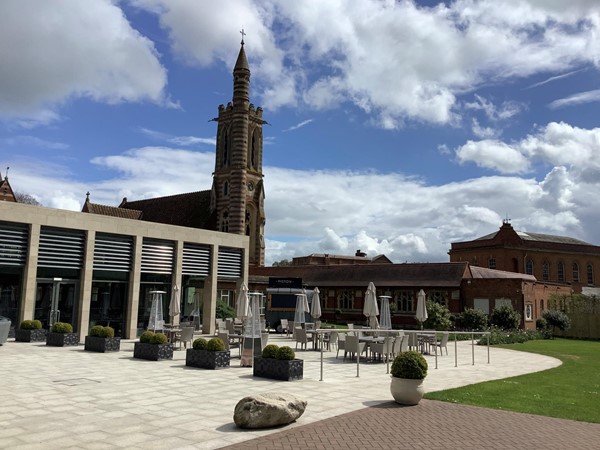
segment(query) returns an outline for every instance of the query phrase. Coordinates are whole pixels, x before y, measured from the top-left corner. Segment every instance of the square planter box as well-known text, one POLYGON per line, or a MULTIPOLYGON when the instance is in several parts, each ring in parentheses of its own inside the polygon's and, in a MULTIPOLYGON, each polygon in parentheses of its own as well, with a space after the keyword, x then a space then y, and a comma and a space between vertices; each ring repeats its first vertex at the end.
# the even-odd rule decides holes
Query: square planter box
POLYGON ((78 333, 56 333, 48 332, 46 339, 46 345, 51 346, 63 347, 64 346, 75 346, 79 345, 79 338, 78 333))
POLYGON ((186 354, 186 366, 208 369, 218 369, 225 368, 230 366, 230 351, 213 351, 203 350, 187 349, 186 354))
POLYGON ((298 359, 290 360, 267 359, 260 357, 255 357, 253 367, 253 376, 279 380, 288 381, 299 380, 303 379, 303 360, 298 359))
POLYGON ((35 330, 29 330, 15 329, 15 341, 20 342, 42 342, 46 341, 47 330, 43 329, 35 330))
POLYGON ((171 343, 163 344, 151 344, 147 343, 135 342, 134 347, 134 358, 149 360, 154 361, 162 360, 173 359, 173 346, 171 343))
POLYGON ((86 351, 103 352, 120 351, 120 342, 121 338, 119 337, 105 338, 93 336, 86 336, 85 341, 85 347, 84 347, 86 351))

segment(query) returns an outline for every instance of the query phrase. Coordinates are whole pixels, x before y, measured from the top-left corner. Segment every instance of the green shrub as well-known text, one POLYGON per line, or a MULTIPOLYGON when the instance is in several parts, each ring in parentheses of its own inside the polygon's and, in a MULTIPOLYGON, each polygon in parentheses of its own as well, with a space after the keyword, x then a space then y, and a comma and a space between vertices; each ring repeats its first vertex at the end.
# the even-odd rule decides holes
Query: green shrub
POLYGON ((423 324, 424 328, 439 330, 447 330, 451 328, 452 324, 450 317, 451 315, 449 309, 445 306, 431 301, 427 301, 426 305, 428 314, 428 318, 423 324))
POLYGON ((477 309, 467 308, 462 313, 458 314, 455 318, 455 322, 457 327, 464 330, 479 331, 486 329, 488 320, 486 315, 482 311, 477 309))
POLYGON ((269 359, 276 359, 279 348, 279 346, 274 344, 269 344, 267 345, 266 345, 262 352, 262 358, 269 359))
POLYGON ((206 350, 211 351, 225 351, 225 345, 223 341, 223 340, 217 337, 218 338, 213 338, 209 340, 206 346, 206 350))
POLYGON ((217 300, 216 305, 216 318, 224 319, 229 318, 235 317, 235 310, 231 307, 225 302, 221 300, 217 300))
POLYGON ((198 350, 206 350, 207 344, 207 340, 203 338, 198 338, 193 341, 193 349, 198 350))
POLYGON ((151 331, 146 331, 142 333, 140 337, 140 342, 143 343, 152 343, 152 340, 155 333, 151 331))
POLYGON ((564 331, 570 328, 570 319, 566 314, 561 311, 555 310, 547 310, 541 315, 546 321, 549 327, 555 329, 557 328, 564 331))
POLYGON ((400 352, 395 358, 392 365, 391 372, 392 376, 399 378, 410 379, 423 379, 427 376, 428 365, 426 359, 418 352, 414 351, 400 352))
MULTIPOLYGON (((542 339, 546 339, 549 337, 545 330, 523 330, 519 329, 509 330, 504 330, 497 327, 492 327, 490 330, 489 340, 491 345, 507 344, 522 343, 531 340, 542 339)), ((487 345, 488 341, 488 335, 484 335, 478 342, 478 345, 487 345)))
POLYGON ((521 321, 521 315, 516 311, 509 305, 503 305, 499 307, 494 309, 490 315, 490 324, 505 330, 510 330, 519 328, 521 321))
POLYGON ((106 338, 113 338, 114 336, 114 329, 111 327, 107 326, 105 327, 100 325, 96 325, 90 329, 89 335, 93 337, 106 338))
POLYGON ((71 333, 73 332, 73 328, 71 324, 62 322, 56 322, 51 328, 51 332, 56 333, 71 333))
POLYGON ((278 348, 276 356, 276 359, 281 360, 291 360, 295 359, 295 353, 293 349, 291 347, 287 346, 283 346, 278 348))
POLYGON ((35 330, 40 329, 42 328, 42 324, 40 320, 23 320, 20 325, 20 329, 25 330, 35 330))
POLYGON ((549 328, 548 323, 546 319, 542 317, 541 317, 536 320, 536 329, 539 330, 545 330, 549 328))
POLYGON ((149 343, 156 344, 165 344, 169 341, 168 340, 167 336, 161 333, 155 333, 152 337, 151 342, 149 343))

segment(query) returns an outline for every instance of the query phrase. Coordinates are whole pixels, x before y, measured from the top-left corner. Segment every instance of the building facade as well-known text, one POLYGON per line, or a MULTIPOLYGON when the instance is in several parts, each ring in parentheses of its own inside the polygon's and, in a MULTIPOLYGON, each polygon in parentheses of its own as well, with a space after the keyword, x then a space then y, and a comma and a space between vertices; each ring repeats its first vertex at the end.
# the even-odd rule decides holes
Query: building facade
POLYGON ((172 295, 178 295, 183 316, 202 317, 202 330, 207 333, 214 332, 216 304, 220 289, 230 289, 246 280, 248 263, 248 236, 238 235, 141 221, 133 219, 67 211, 10 202, 0 202, 0 315, 7 316, 16 324, 25 319, 40 319, 44 325, 57 320, 71 323, 83 339, 90 326, 108 323, 121 337, 134 338, 147 327, 153 291, 163 291, 163 316, 168 320, 168 306, 172 295))
POLYGON ((469 241, 452 243, 449 253, 451 262, 468 262, 472 265, 494 269, 532 275, 541 283, 553 283, 571 286, 573 292, 598 294, 597 284, 600 283, 600 247, 573 238, 535 233, 518 232, 506 220, 497 232, 469 241))

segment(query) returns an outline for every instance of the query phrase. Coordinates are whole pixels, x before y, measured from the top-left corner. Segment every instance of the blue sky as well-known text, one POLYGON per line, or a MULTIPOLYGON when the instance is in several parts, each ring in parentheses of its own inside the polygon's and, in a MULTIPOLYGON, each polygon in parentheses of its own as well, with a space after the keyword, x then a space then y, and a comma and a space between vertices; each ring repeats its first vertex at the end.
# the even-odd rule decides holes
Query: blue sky
POLYGON ((359 248, 372 256, 383 253, 395 261, 446 261, 450 242, 478 237, 496 230, 508 214, 516 229, 575 237, 599 244, 600 129, 598 124, 600 95, 600 4, 594 0, 532 0, 420 2, 382 0, 222 1, 164 0, 41 0, 35 1, 3 0, 0 11, 0 167, 11 166, 9 177, 14 190, 31 194, 48 207, 79 210, 88 190, 94 202, 116 205, 126 195, 130 200, 210 188, 214 161, 215 118, 218 105, 232 99, 231 72, 239 50, 240 28, 246 29, 246 50, 252 72, 251 102, 263 107, 266 120, 264 155, 267 262, 312 253, 353 254, 359 248))

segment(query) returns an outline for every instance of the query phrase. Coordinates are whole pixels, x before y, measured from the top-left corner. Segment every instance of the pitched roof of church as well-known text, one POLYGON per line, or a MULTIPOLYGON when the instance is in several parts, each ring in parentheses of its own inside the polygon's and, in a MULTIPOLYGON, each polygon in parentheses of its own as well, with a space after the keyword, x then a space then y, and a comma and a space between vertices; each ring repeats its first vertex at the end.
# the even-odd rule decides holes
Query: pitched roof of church
POLYGON ((7 176, 3 179, 4 180, 0 179, 0 201, 18 202, 17 201, 17 200, 12 189, 8 180, 7 176))
POLYGON ((118 209, 136 210, 141 212, 140 220, 195 228, 214 229, 215 223, 215 219, 210 209, 211 197, 211 190, 194 192, 134 201, 128 201, 124 198, 118 209))
POLYGON ((88 198, 84 204, 82 211, 88 213, 108 216, 121 218, 125 218, 139 220, 141 217, 142 212, 138 210, 128 209, 110 206, 99 204, 91 203, 88 198))

